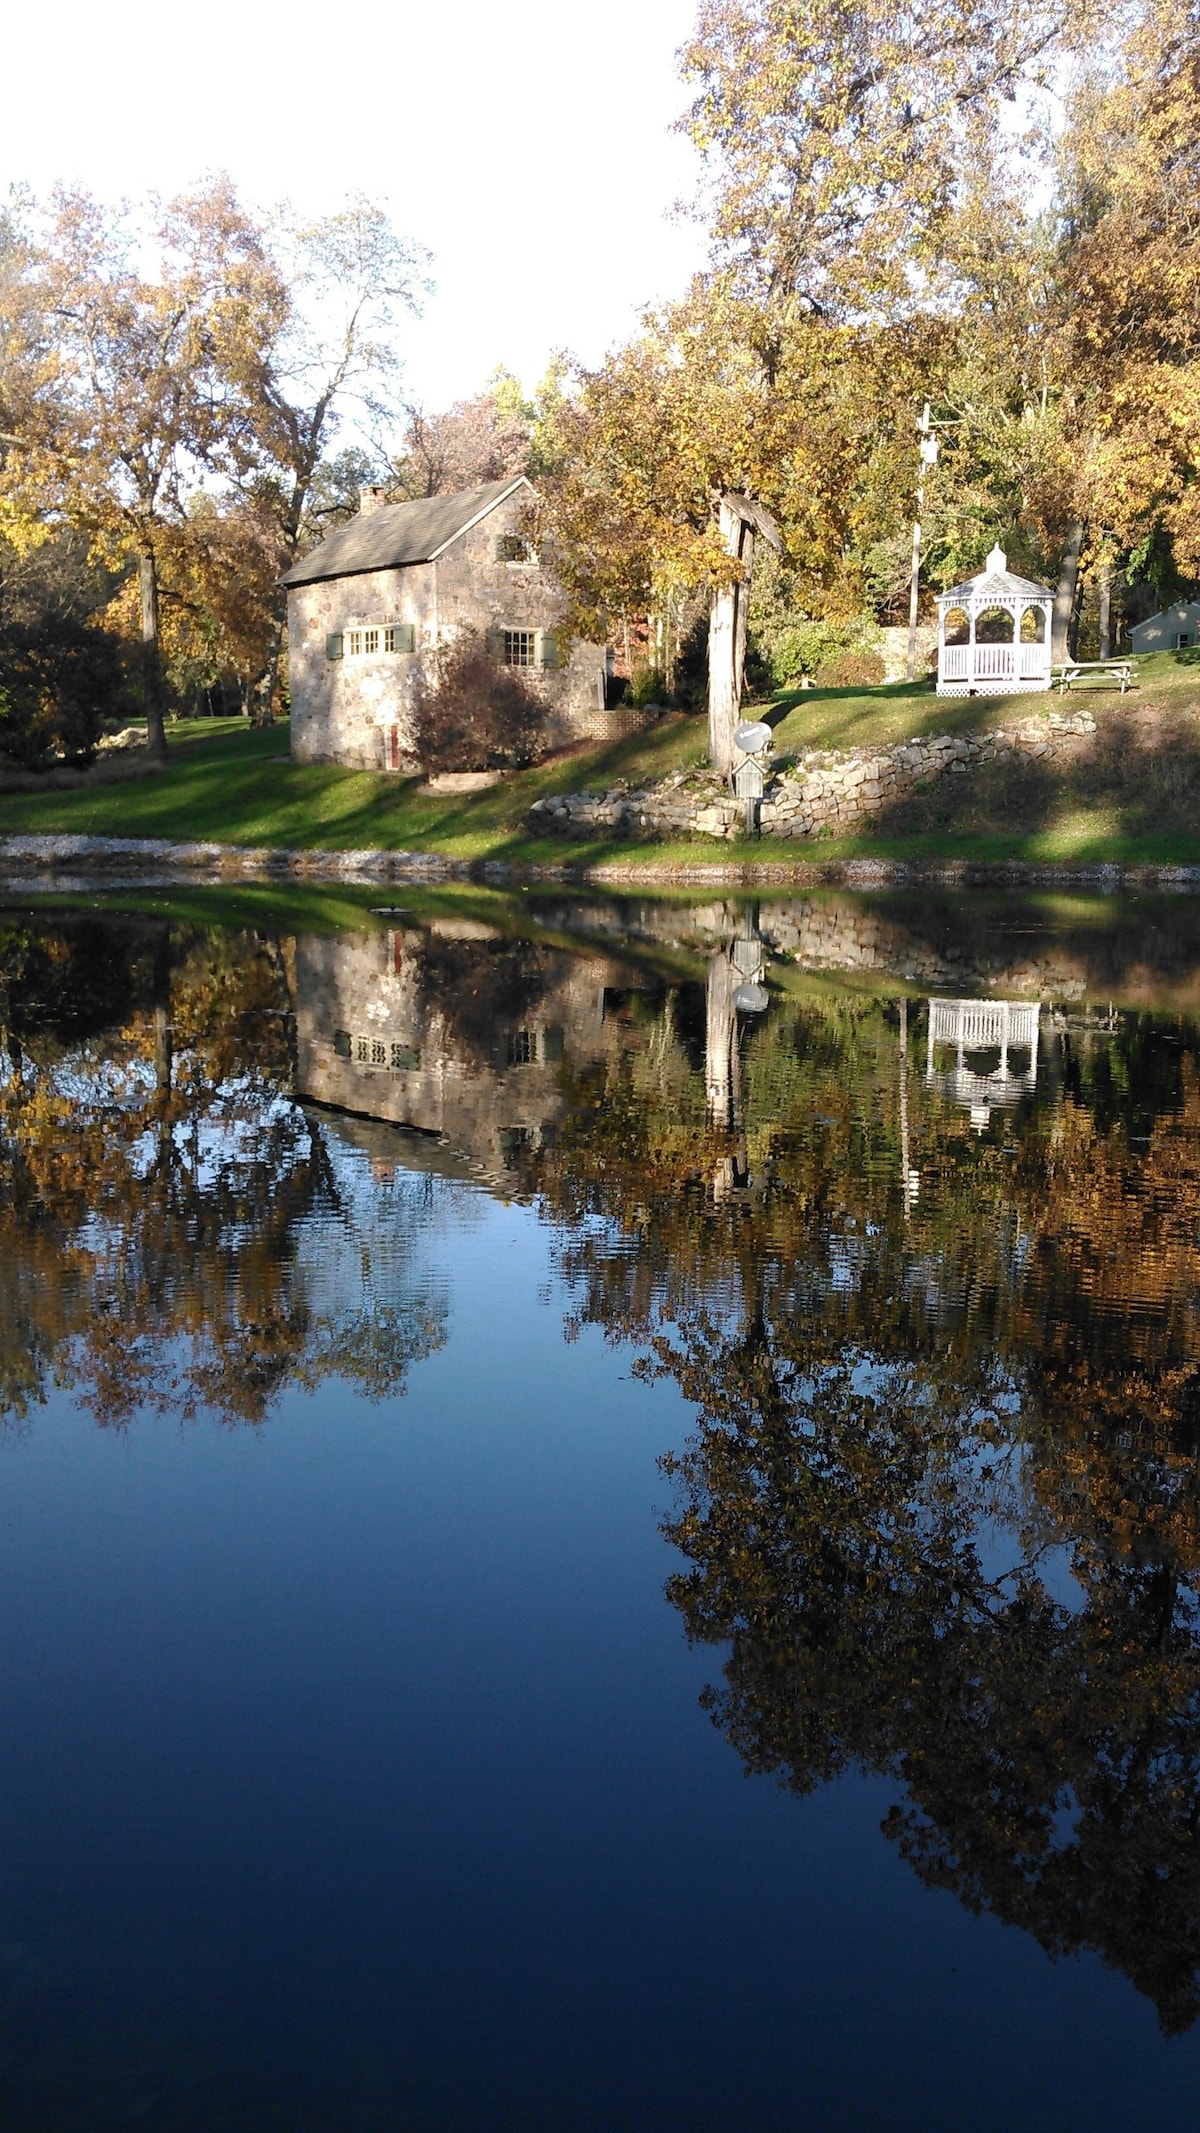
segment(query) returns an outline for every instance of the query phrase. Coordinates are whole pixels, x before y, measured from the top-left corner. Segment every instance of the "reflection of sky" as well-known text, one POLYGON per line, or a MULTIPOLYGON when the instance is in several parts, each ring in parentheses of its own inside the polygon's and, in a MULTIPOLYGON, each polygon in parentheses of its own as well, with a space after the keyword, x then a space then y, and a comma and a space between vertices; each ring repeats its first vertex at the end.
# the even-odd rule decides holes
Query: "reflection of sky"
MULTIPOLYGON (((634 1382, 628 1353, 589 1328, 566 1344, 547 1228, 532 1209, 434 1178, 417 1247, 424 1271, 455 1296, 450 1343, 411 1371, 407 1398, 365 1406, 336 1381, 285 1394, 265 1431, 186 1430, 145 1420, 119 1437, 94 1429, 60 1392, 26 1438, 0 1447, 5 1516, 0 1532, 0 1801, 19 1842, 0 1853, 0 1936, 46 1984, 45 2049, 86 2074, 89 2105, 141 2050, 164 2100, 185 2076, 204 2123, 262 2083, 287 2120, 338 2133, 348 2124, 498 2130, 887 2133, 1128 2133, 1148 2099, 1185 2124, 1200 2066, 1196 2039, 1167 2051, 1131 1990, 1092 1962, 1048 1963, 1031 1941, 924 1889, 877 1830, 893 1788, 849 1779, 802 1801, 742 1777, 739 1759, 696 1704, 723 1652, 687 1649, 661 1586, 671 1565, 655 1521, 669 1491, 655 1464, 694 1419, 672 1385, 634 1382)), ((354 1200, 352 1235, 383 1243, 398 1200, 359 1157, 337 1155, 338 1179, 354 1200)), ((398 1178, 403 1236, 414 1218, 412 1174, 398 1178)), ((318 1223, 304 1252, 351 1250, 318 1223)))

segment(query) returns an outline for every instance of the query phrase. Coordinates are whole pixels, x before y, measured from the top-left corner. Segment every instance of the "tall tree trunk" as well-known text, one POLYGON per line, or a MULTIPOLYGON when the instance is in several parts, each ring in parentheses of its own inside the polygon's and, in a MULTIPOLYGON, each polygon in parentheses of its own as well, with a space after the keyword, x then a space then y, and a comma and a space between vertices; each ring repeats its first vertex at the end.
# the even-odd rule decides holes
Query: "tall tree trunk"
POLYGON ((1053 663, 1061 663, 1073 656, 1075 604, 1079 577, 1079 562, 1084 532, 1083 522, 1076 522, 1069 530, 1062 558, 1052 617, 1051 658, 1053 663))
POLYGON ((1111 630, 1111 602, 1113 571, 1111 561, 1105 561, 1099 566, 1098 575, 1099 609, 1099 657, 1107 661, 1111 656, 1112 635, 1111 630))
POLYGON ((153 551, 145 550, 139 558, 139 581, 141 610, 142 672, 149 750, 154 760, 165 763, 167 752, 164 719, 164 694, 159 625, 157 572, 153 551))
POLYGON ((286 615, 274 623, 265 671, 260 693, 261 711, 254 717, 254 724, 268 726, 274 721, 283 646, 287 628, 286 615))
POLYGON ((726 551, 740 566, 740 576, 727 586, 714 589, 711 600, 708 656, 709 666, 709 757, 715 769, 727 774, 735 755, 733 736, 738 723, 743 685, 748 605, 754 550, 754 530, 730 500, 722 496, 719 507, 719 524, 726 551))

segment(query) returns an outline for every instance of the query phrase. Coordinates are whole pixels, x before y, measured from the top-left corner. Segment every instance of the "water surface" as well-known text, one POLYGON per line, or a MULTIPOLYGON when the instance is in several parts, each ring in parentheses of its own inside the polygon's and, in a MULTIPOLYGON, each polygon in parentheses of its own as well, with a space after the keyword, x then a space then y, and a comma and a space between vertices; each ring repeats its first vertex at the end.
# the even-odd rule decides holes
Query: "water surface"
POLYGON ((1190 900, 794 897, 751 904, 441 896, 334 931, 116 910, 0 910, 0 1717, 0 2111, 6 2129, 465 2129, 1131 2129, 1192 2120, 1200 2057, 1200 908, 1190 900))

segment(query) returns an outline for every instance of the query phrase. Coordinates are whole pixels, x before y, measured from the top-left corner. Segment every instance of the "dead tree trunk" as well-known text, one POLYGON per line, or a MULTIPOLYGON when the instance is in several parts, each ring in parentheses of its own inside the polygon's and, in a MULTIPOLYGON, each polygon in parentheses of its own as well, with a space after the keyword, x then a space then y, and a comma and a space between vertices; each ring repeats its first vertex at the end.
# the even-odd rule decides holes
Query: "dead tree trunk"
POLYGON ((734 760, 734 733, 738 723, 743 685, 748 611, 756 535, 761 535, 778 552, 783 545, 771 514, 750 498, 728 491, 718 498, 719 526, 724 546, 736 569, 728 584, 714 588, 711 598, 709 642, 709 759, 716 769, 727 774, 734 760))
POLYGON ((740 512, 734 499, 722 496, 719 506, 719 524, 726 551, 737 565, 738 575, 726 584, 715 586, 711 598, 708 656, 709 664, 709 754, 712 765, 723 774, 730 770, 735 755, 733 735, 738 723, 744 675, 745 612, 753 561, 754 531, 740 512))
POLYGON ((142 673, 149 751, 155 760, 165 763, 167 752, 164 718, 164 695, 159 626, 158 593, 156 563, 152 550, 145 550, 139 558, 139 582, 141 613, 142 673))

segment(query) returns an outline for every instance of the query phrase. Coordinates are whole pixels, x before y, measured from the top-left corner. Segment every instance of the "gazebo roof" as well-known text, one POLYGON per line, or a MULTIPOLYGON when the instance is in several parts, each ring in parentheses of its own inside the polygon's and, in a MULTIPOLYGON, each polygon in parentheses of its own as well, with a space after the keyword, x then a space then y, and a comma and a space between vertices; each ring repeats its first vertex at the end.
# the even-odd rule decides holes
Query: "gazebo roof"
POLYGON ((942 608, 990 599, 1011 599, 1015 598, 1054 599, 1053 590, 1045 585, 1022 577, 1008 570, 1006 552, 997 545, 990 551, 982 572, 938 596, 938 605, 942 608))

